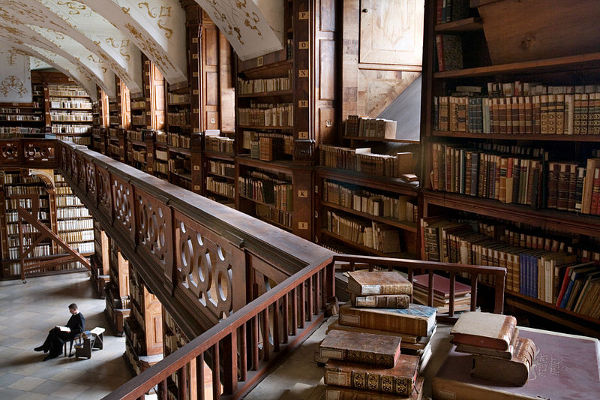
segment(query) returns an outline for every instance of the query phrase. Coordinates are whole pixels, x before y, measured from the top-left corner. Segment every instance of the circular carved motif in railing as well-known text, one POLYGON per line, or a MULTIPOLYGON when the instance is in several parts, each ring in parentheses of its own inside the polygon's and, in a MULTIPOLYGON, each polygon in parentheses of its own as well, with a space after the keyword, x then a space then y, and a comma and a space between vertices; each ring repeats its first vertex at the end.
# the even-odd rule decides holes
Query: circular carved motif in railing
POLYGON ((7 144, 3 144, 0 148, 0 154, 2 155, 2 159, 5 160, 14 160, 18 159, 18 148, 16 144, 14 143, 5 143, 7 144))
POLYGON ((179 280, 182 286, 189 290, 202 306, 206 307, 220 319, 229 315, 232 310, 232 298, 233 294, 232 281, 232 267, 226 254, 220 246, 197 233, 181 222, 179 227, 180 231, 179 256, 180 261, 178 270, 179 280))
POLYGON ((89 193, 95 194, 97 193, 96 180, 95 169, 95 165, 91 162, 87 162, 86 165, 86 173, 87 185, 87 189, 89 193))
POLYGON ((98 187, 99 199, 99 205, 110 211, 111 208, 111 200, 109 178, 108 173, 104 170, 99 169, 97 170, 99 178, 97 182, 98 187))
POLYGON ((122 222, 126 229, 130 229, 131 225, 131 218, 132 214, 130 202, 130 190, 124 185, 118 181, 114 181, 115 204, 114 205, 115 217, 122 222))
POLYGON ((67 154, 66 149, 67 148, 63 147, 61 149, 61 166, 62 166, 64 170, 66 170, 67 164, 67 154))
POLYGON ((138 233, 141 242, 160 262, 164 263, 166 258, 166 239, 165 226, 167 222, 165 219, 165 214, 162 207, 156 203, 146 200, 143 196, 138 196, 139 222, 139 229, 138 233))
POLYGON ((23 149, 24 153, 24 157, 29 161, 47 160, 53 158, 54 158, 54 148, 47 145, 40 145, 32 143, 27 143, 23 149))

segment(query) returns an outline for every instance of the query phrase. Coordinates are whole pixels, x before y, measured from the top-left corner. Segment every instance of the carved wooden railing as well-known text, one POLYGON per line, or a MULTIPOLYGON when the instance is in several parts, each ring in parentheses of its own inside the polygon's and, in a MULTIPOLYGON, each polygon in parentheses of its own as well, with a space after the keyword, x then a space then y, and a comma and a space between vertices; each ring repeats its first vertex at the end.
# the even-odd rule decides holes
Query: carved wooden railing
MULTIPOLYGON (((343 255, 333 255, 338 270, 372 269, 379 268, 386 268, 390 270, 398 269, 407 272, 409 281, 413 282, 415 272, 420 273, 424 272, 428 273, 428 285, 427 302, 429 306, 433 306, 433 281, 435 273, 441 273, 449 276, 450 286, 449 309, 446 317, 455 318, 456 280, 457 275, 467 275, 471 285, 470 300, 470 310, 475 311, 477 306, 478 280, 484 277, 492 277, 494 284, 494 298, 493 313, 503 313, 506 269, 502 267, 486 266, 477 266, 449 263, 433 262, 405 259, 388 258, 371 256, 343 255)), ((445 316, 438 314, 438 319, 445 316)))
POLYGON ((56 148, 59 144, 57 140, 51 139, 38 139, 16 138, 14 139, 0 139, 0 168, 4 168, 23 167, 24 164, 29 168, 37 168, 52 169, 57 167, 57 153, 56 148))

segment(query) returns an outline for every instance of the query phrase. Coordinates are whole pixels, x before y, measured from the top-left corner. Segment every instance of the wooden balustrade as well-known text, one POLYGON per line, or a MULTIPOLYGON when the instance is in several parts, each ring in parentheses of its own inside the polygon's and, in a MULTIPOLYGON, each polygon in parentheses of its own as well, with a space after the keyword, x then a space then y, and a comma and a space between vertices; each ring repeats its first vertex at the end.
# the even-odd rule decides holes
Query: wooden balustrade
POLYGON ((16 138, 14 139, 0 139, 0 168, 17 168, 25 165, 29 168, 35 168, 54 169, 57 165, 57 152, 56 148, 58 144, 58 140, 48 139, 36 139, 16 138))

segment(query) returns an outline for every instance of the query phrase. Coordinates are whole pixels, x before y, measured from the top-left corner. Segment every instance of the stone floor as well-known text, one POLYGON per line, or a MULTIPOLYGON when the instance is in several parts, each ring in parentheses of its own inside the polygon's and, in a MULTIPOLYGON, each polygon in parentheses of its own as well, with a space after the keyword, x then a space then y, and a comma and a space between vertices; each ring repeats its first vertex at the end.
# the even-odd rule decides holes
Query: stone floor
POLYGON ((83 399, 87 400, 100 399, 132 377, 122 356, 125 348, 125 339, 113 336, 103 312, 105 305, 104 300, 98 299, 95 295, 87 273, 72 274, 35 278, 30 278, 25 285, 20 280, 0 282, 0 399, 83 399), (33 352, 33 348, 40 345, 45 338, 49 329, 56 325, 65 325, 69 317, 68 305, 73 302, 77 303, 86 320, 86 329, 92 329, 97 326, 106 327, 104 349, 100 351, 96 350, 90 360, 84 359, 66 358, 62 355, 55 359, 43 362, 44 353, 33 352))

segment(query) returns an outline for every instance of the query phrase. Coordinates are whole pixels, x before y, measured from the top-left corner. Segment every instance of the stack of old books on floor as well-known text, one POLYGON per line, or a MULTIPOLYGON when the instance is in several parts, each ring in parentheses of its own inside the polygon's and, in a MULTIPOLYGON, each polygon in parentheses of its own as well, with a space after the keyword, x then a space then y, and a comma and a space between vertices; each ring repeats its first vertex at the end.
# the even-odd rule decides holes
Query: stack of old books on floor
POLYGON ((358 399, 394 398, 421 399, 423 379, 418 377, 418 373, 423 369, 431 355, 430 340, 435 331, 435 308, 409 303, 413 285, 398 272, 376 271, 355 271, 348 273, 348 291, 352 296, 352 304, 347 304, 340 307, 338 321, 329 327, 327 336, 322 343, 320 349, 320 357, 327 360, 325 367, 325 383, 332 386, 327 387, 327 400, 358 399))

